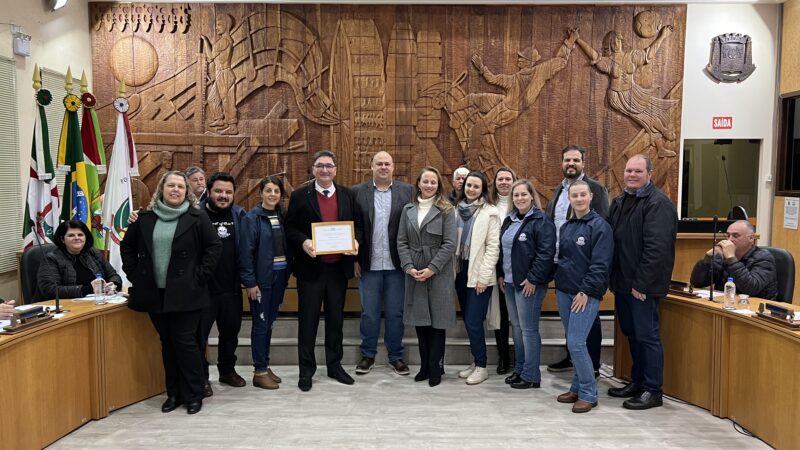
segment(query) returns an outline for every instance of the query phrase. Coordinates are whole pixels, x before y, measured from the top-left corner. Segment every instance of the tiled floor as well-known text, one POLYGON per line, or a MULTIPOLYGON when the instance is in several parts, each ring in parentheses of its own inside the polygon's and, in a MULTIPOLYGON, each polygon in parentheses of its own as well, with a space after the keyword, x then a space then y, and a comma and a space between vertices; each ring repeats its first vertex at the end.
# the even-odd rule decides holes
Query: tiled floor
POLYGON ((476 386, 468 386, 456 377, 462 366, 449 366, 443 383, 435 388, 413 381, 414 366, 410 377, 397 376, 385 366, 375 368, 371 374, 356 377, 354 386, 342 385, 326 377, 324 366, 317 371, 312 391, 305 393, 296 388, 297 367, 273 367, 283 379, 282 387, 274 392, 251 387, 251 367, 236 368, 249 384, 245 388, 235 388, 219 384, 212 372, 214 396, 205 400, 203 410, 195 416, 186 415, 184 407, 165 415, 159 411, 164 396, 157 396, 113 413, 106 419, 91 422, 55 443, 52 449, 114 448, 271 448, 296 450, 310 448, 398 448, 408 450, 435 448, 547 448, 630 448, 643 449, 666 448, 769 448, 760 441, 737 433, 731 421, 718 419, 705 410, 666 399, 663 407, 641 412, 629 411, 621 407, 622 400, 608 397, 606 391, 614 382, 604 378, 599 383, 599 407, 587 414, 572 414, 569 406, 557 403, 555 397, 568 389, 571 374, 543 374, 542 388, 519 391, 505 386, 502 376, 493 375, 488 381, 476 386))

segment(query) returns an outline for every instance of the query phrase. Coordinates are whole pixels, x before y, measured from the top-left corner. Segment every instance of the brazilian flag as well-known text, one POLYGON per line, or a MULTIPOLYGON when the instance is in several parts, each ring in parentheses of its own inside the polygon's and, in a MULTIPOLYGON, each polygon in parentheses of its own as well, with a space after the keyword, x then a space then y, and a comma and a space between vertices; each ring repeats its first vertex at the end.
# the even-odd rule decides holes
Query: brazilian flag
POLYGON ((66 220, 74 219, 83 222, 91 229, 89 210, 90 199, 86 197, 89 191, 86 167, 77 111, 81 105, 81 100, 75 95, 69 94, 64 98, 65 112, 59 144, 58 161, 59 168, 66 173, 64 186, 61 219, 66 220))

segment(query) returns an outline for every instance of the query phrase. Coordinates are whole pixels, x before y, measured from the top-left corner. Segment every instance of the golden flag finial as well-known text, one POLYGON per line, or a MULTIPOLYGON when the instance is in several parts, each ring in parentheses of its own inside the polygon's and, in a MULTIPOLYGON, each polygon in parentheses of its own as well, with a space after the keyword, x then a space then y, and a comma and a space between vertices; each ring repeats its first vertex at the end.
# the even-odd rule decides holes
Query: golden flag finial
POLYGON ((73 78, 71 72, 71 68, 69 65, 65 76, 65 89, 68 94, 72 93, 73 87, 73 78))
POLYGON ((88 92, 88 81, 86 75, 85 70, 83 70, 80 82, 80 92, 83 94, 88 92))
POLYGON ((126 93, 126 86, 124 81, 120 80, 118 91, 118 96, 120 97, 124 97, 126 93))
POLYGON ((33 86, 34 90, 38 92, 41 88, 42 87, 41 80, 40 70, 37 63, 35 65, 32 79, 33 81, 33 86))

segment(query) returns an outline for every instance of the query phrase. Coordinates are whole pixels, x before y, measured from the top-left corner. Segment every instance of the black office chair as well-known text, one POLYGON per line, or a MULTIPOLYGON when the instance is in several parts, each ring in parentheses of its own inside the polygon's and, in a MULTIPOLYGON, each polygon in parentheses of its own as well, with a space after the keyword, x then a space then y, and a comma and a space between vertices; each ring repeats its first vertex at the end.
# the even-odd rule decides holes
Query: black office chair
POLYGON ((20 270, 22 293, 22 300, 23 304, 28 304, 37 301, 35 297, 37 289, 37 276, 39 267, 44 257, 56 248, 55 244, 44 244, 39 247, 38 244, 28 248, 23 254, 20 261, 20 270))
POLYGON ((727 219, 730 220, 748 220, 748 216, 744 207, 739 205, 734 205, 731 209, 728 214, 727 219))
POLYGON ((776 299, 778 301, 792 303, 793 292, 795 281, 795 265, 793 256, 785 249, 773 247, 762 247, 771 253, 775 261, 777 276, 778 291, 776 299))

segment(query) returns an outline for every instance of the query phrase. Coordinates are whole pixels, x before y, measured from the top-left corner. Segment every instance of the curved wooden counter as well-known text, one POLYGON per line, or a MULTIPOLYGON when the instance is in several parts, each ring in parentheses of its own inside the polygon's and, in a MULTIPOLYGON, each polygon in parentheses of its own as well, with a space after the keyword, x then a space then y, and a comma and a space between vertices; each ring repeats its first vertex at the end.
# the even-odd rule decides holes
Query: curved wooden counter
POLYGON ((164 382, 159 339, 147 315, 129 310, 126 305, 108 305, 96 306, 90 302, 64 300, 61 307, 70 310, 64 317, 42 326, 13 335, 0 335, 0 425, 1 447, 18 449, 43 448, 90 420, 106 417, 111 411, 163 392, 164 382))
MULTIPOLYGON (((668 296, 660 304, 660 323, 664 354, 664 393, 701 407, 722 418, 730 418, 772 446, 778 448, 800 448, 800 435, 796 430, 800 417, 800 332, 750 316, 743 315, 722 309, 722 305, 703 299, 690 299, 668 296)), ((627 341, 617 327, 615 346, 615 377, 629 378, 631 362, 627 341)), ((750 298, 750 309, 756 311, 758 304, 770 301, 750 298)))

